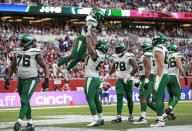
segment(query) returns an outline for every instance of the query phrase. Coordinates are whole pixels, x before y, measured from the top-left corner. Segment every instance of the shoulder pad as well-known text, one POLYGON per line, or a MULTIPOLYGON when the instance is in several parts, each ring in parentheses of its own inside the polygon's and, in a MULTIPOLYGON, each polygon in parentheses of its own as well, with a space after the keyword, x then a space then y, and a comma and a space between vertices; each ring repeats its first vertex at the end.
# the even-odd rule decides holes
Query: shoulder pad
POLYGON ((146 57, 152 57, 153 56, 151 52, 145 52, 144 55, 146 57))
POLYGON ((30 48, 29 51, 34 53, 41 54, 43 53, 43 51, 37 48, 30 48))

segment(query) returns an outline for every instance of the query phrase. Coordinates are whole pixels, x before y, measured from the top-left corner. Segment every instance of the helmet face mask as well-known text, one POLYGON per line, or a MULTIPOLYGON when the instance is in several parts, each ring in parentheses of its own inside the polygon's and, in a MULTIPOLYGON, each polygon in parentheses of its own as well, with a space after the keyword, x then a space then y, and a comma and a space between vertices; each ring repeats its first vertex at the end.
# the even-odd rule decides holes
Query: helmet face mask
POLYGON ((32 47, 33 47, 34 42, 34 38, 30 35, 26 34, 28 35, 23 35, 21 38, 20 48, 21 47, 24 49, 22 50, 26 50, 32 47))
POLYGON ((105 54, 108 52, 108 46, 106 42, 101 40, 98 40, 98 41, 95 48, 105 54))
POLYGON ((160 44, 164 44, 166 40, 166 37, 162 34, 158 34, 154 36, 152 40, 152 47, 156 47, 155 46, 160 44))
POLYGON ((116 54, 120 54, 120 55, 124 53, 125 53, 126 49, 126 46, 124 44, 120 43, 118 44, 117 44, 115 48, 115 52, 116 54))

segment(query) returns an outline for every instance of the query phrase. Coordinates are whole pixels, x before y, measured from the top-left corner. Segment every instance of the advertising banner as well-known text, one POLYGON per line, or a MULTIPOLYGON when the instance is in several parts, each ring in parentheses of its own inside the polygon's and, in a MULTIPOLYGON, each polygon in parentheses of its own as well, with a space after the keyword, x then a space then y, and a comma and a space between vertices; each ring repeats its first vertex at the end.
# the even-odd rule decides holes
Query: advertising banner
MULTIPOLYGON (((67 7, 62 7, 44 6, 36 6, 18 5, 14 5, 0 4, 0 11, 6 11, 19 12, 23 12, 42 13, 54 13, 70 15, 86 15, 90 13, 91 9, 92 8, 85 8, 67 7)), ((192 18, 192 13, 179 13, 171 12, 173 13, 157 12, 149 12, 145 11, 129 10, 111 9, 101 9, 105 14, 105 16, 114 16, 123 17, 146 18, 165 19, 176 19, 191 20, 192 18)))
POLYGON ((192 13, 171 13, 159 12, 155 13, 142 11, 131 10, 130 13, 130 17, 134 17, 147 18, 152 18, 167 19, 192 19, 192 13))
MULTIPOLYGON (((75 105, 76 104, 87 104, 87 102, 85 96, 84 91, 60 91, 58 92, 34 92, 31 99, 31 106, 41 106, 60 105, 69 105, 70 102, 73 101, 75 105)), ((20 105, 20 98, 18 94, 19 93, 0 93, 0 108, 7 107, 19 107, 20 105)), ((191 99, 190 90, 189 88, 183 88, 182 91, 180 99, 183 100, 187 100, 191 99)), ((111 103, 115 103, 117 102, 117 98, 115 90, 110 90, 109 94, 109 98, 111 103)), ((135 102, 139 102, 139 91, 138 89, 134 89, 133 94, 133 101, 135 102)), ((165 100, 168 101, 168 94, 166 90, 165 96, 165 100)), ((126 102, 126 101, 125 97, 123 101, 126 102)))

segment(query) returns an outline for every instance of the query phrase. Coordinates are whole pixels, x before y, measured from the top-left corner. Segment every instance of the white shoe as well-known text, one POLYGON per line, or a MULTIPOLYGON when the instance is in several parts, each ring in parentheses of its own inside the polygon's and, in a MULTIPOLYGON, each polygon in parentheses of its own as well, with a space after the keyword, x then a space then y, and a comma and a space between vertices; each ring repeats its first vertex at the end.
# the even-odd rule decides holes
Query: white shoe
POLYGON ((147 124, 147 120, 144 118, 142 117, 141 116, 137 122, 133 122, 133 124, 147 124))
POLYGON ((162 115, 163 117, 164 120, 167 116, 167 114, 165 113, 162 115))
POLYGON ((164 127, 165 126, 165 122, 163 121, 161 121, 157 119, 154 123, 149 126, 152 127, 164 127))
POLYGON ((68 82, 68 71, 66 69, 62 71, 64 78, 65 81, 68 82))
POLYGON ((94 121, 89 124, 85 126, 88 126, 86 127, 99 126, 100 125, 100 121, 94 121))

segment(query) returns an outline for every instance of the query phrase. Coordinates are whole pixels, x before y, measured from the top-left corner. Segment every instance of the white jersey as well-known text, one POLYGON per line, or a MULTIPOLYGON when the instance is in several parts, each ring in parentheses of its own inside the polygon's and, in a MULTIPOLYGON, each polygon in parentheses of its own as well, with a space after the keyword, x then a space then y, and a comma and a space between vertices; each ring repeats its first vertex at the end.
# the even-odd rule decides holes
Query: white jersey
POLYGON ((145 69, 143 61, 145 57, 152 59, 151 60, 151 72, 149 73, 154 74, 154 61, 152 52, 145 52, 143 53, 142 54, 139 60, 139 75, 145 75, 145 69))
POLYGON ((97 55, 97 60, 95 61, 92 60, 90 56, 88 57, 87 62, 85 68, 85 77, 99 77, 99 72, 100 68, 103 64, 105 59, 105 54, 104 54, 101 52, 97 50, 95 50, 95 51, 97 55))
POLYGON ((35 48, 31 48, 25 51, 22 50, 18 51, 20 50, 15 51, 16 56, 17 60, 18 72, 18 76, 19 78, 24 79, 33 77, 37 77, 38 76, 37 67, 36 56, 43 53, 40 49, 35 48))
POLYGON ((83 29, 82 27, 81 35, 86 36, 86 32, 89 32, 92 26, 95 27, 96 27, 98 23, 97 20, 90 15, 88 15, 85 20, 86 29, 85 26, 83 29))
MULTIPOLYGON (((155 52, 159 52, 163 53, 163 58, 164 56, 163 60, 164 60, 162 75, 165 74, 169 73, 168 72, 168 53, 167 49, 164 45, 160 44, 161 45, 156 45, 153 50, 153 55, 154 53, 155 52)), ((154 57, 155 66, 154 69, 154 73, 157 74, 157 60, 155 56, 154 57)))
MULTIPOLYGON (((134 55, 131 53, 126 53, 121 57, 119 57, 118 54, 116 54, 112 55, 112 58, 114 65, 115 63, 116 77, 122 79, 126 78, 128 74, 132 71, 132 67, 129 63, 129 60, 132 59, 133 59, 134 55)), ((129 79, 131 80, 134 78, 129 79)))
POLYGON ((181 53, 172 53, 171 55, 170 53, 168 59, 169 57, 169 67, 168 71, 169 75, 174 75, 178 77, 179 77, 179 70, 176 64, 177 57, 178 58, 182 58, 182 57, 181 53))

